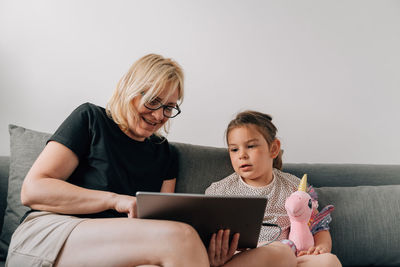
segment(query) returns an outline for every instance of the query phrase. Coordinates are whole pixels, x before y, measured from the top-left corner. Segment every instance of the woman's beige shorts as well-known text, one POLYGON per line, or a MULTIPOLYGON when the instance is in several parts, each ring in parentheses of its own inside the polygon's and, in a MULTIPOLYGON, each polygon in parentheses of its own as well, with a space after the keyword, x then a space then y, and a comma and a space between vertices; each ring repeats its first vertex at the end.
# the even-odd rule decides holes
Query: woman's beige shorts
POLYGON ((27 217, 16 230, 13 235, 11 241, 6 262, 6 266, 10 267, 33 266, 53 266, 57 256, 71 232, 79 223, 87 219, 78 218, 73 216, 55 214, 50 212, 41 211, 30 213, 27 217))

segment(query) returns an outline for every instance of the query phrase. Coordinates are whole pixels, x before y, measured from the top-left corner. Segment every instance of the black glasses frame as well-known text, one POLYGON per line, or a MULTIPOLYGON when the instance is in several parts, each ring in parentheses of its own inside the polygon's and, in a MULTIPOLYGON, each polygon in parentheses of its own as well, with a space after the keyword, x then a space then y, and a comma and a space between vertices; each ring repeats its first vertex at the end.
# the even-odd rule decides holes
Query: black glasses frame
MULTIPOLYGON (((152 110, 157 110, 161 108, 163 108, 163 115, 168 118, 173 118, 177 116, 181 113, 181 111, 178 104, 175 105, 177 106, 166 105, 162 104, 162 102, 156 99, 153 100, 144 102, 144 105, 147 109, 152 110), (167 108, 171 109, 175 109, 177 112, 175 115, 171 116, 165 113, 167 108), (149 102, 155 102, 160 105, 156 108, 147 106, 149 105, 149 102)), ((142 96, 146 93, 142 92, 141 93, 142 96)))

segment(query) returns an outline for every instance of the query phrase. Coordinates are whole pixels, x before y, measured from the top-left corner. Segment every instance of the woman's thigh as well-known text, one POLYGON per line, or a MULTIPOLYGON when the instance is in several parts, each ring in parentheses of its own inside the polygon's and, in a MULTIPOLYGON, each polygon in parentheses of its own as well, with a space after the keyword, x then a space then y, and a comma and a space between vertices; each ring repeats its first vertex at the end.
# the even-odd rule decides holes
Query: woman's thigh
POLYGON ((289 247, 285 244, 276 241, 268 245, 259 247, 235 254, 235 256, 228 262, 223 266, 230 267, 240 267, 244 266, 261 267, 267 266, 284 267, 292 267, 296 266, 296 258, 294 254, 289 247))
POLYGON ((58 256, 56 263, 57 266, 79 266, 89 264, 93 266, 132 266, 150 264, 150 265, 177 266, 193 262, 192 266, 206 266, 208 263, 206 250, 197 233, 191 226, 182 223, 166 221, 120 218, 116 219, 93 219, 84 221, 77 225, 68 238, 58 256))

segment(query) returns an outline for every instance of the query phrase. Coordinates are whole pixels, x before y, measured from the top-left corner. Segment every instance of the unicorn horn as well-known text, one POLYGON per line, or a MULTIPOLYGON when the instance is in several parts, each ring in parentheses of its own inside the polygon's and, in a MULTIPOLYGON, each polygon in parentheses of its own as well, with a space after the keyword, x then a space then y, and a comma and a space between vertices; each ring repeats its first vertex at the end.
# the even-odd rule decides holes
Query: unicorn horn
POLYGON ((307 174, 304 174, 300 182, 298 189, 298 191, 302 191, 306 192, 307 184, 307 174))

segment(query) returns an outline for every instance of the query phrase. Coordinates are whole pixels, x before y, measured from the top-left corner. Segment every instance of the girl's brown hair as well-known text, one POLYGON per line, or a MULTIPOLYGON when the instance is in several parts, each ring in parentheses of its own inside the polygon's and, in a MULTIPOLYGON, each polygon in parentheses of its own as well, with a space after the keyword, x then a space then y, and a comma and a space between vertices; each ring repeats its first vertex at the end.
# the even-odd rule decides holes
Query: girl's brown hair
MULTIPOLYGON (((244 126, 249 125, 254 125, 259 131, 263 136, 267 142, 270 147, 272 143, 276 138, 277 129, 272 122, 272 118, 270 115, 255 111, 248 110, 238 113, 236 116, 228 125, 226 132, 226 140, 228 143, 228 138, 229 132, 233 129, 244 126)), ((282 158, 283 150, 280 150, 279 154, 273 161, 273 167, 280 170, 282 169, 282 158)))

